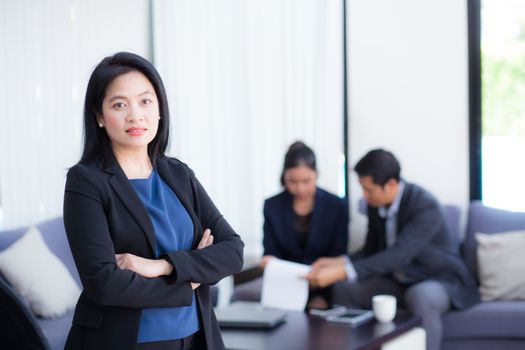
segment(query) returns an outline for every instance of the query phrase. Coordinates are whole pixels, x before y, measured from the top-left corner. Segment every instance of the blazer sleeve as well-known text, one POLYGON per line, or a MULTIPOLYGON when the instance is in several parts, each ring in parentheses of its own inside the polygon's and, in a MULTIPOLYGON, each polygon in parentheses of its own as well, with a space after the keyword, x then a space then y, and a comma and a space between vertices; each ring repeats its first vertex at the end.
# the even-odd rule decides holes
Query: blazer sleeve
POLYGON ((188 169, 194 200, 195 211, 199 219, 203 229, 209 228, 214 237, 214 241, 212 245, 204 249, 184 250, 166 253, 176 270, 176 281, 186 281, 197 282, 207 284, 212 284, 216 283, 223 278, 238 272, 243 268, 243 252, 244 244, 239 235, 237 235, 216 207, 200 183, 196 178, 191 170, 188 169))
POLYGON ((347 207, 343 200, 337 200, 338 205, 337 208, 338 213, 337 220, 335 227, 336 232, 334 238, 335 238, 330 252, 330 256, 337 256, 347 254, 348 248, 348 225, 349 217, 347 207))
POLYGON ((429 204, 420 209, 412 217, 397 233, 397 238, 395 243, 392 247, 353 262, 355 269, 360 280, 389 273, 404 266, 417 256, 427 247, 435 235, 439 233, 440 228, 439 221, 441 217, 438 205, 429 204))
POLYGON ((284 258, 285 254, 279 244, 277 239, 277 235, 274 211, 271 210, 271 202, 265 201, 263 208, 264 221, 263 228, 263 243, 264 255, 270 255, 275 256, 279 258, 284 258))
POLYGON ((129 270, 121 269, 117 266, 114 247, 109 230, 100 189, 90 180, 88 174, 76 166, 69 171, 67 178, 64 202, 64 223, 69 243, 84 289, 85 296, 94 303, 100 305, 119 306, 136 308, 169 307, 186 306, 191 304, 193 293, 190 282, 170 283, 166 277, 150 278, 145 278, 129 270))

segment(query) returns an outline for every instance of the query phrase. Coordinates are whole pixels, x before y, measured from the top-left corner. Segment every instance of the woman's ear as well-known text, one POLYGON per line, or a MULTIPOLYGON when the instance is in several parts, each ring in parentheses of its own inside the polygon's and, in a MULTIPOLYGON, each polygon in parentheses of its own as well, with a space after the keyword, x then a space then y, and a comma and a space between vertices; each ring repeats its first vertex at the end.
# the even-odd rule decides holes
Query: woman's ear
POLYGON ((99 127, 102 128, 104 127, 103 118, 103 116, 99 114, 97 114, 97 118, 96 116, 97 122, 99 127))

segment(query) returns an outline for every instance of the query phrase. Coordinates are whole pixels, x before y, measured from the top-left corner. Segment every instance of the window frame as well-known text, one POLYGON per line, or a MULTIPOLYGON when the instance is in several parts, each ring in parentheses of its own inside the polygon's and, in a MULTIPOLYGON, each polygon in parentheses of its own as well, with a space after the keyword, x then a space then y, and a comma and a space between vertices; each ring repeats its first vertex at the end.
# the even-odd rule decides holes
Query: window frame
POLYGON ((468 0, 468 60, 469 82, 469 157, 470 195, 470 200, 482 200, 482 111, 481 70, 481 0, 468 0))

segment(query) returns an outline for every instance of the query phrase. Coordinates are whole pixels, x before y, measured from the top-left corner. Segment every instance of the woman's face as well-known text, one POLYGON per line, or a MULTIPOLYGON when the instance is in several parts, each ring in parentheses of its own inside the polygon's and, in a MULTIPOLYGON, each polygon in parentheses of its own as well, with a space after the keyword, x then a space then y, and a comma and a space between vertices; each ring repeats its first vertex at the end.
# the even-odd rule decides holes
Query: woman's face
POLYGON ((304 199, 314 197, 316 190, 317 172, 309 167, 301 165, 299 166, 287 169, 284 174, 284 181, 286 189, 297 199, 304 199))
POLYGON ((148 79, 140 72, 136 71, 132 71, 115 78, 107 87, 102 106, 102 114, 97 116, 98 123, 103 125, 111 141, 114 152, 133 150, 147 149, 147 145, 153 140, 157 132, 159 123, 159 106, 157 97, 154 88, 148 79))

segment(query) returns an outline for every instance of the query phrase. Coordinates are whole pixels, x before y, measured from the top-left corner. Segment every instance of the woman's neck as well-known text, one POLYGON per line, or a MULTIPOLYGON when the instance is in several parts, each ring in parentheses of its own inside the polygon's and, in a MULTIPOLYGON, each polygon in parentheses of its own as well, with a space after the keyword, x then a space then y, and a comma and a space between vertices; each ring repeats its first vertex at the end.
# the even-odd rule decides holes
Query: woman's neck
POLYGON ((293 205, 293 209, 296 214, 301 216, 305 216, 310 214, 313 210, 314 204, 314 198, 313 196, 311 197, 302 198, 300 199, 294 198, 293 205))
POLYGON ((147 149, 136 150, 126 150, 126 151, 114 149, 114 153, 117 160, 121 168, 122 168, 128 179, 144 179, 149 177, 152 171, 153 167, 147 152, 147 149))

